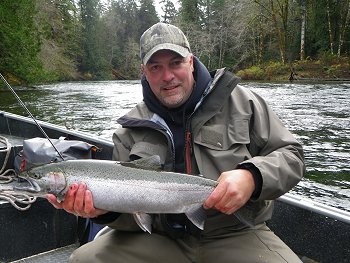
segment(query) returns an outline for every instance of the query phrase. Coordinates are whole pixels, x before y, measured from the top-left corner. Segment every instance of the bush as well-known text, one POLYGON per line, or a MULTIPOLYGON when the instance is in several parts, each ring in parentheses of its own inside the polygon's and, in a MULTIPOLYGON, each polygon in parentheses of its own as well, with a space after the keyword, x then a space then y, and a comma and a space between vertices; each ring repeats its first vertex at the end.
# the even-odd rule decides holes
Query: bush
POLYGON ((265 75, 263 69, 258 66, 252 66, 252 67, 242 70, 238 71, 236 74, 244 80, 263 80, 265 75))
POLYGON ((265 70, 266 74, 268 78, 269 79, 270 79, 278 75, 282 75, 289 74, 290 70, 289 66, 286 64, 281 63, 283 62, 270 62, 266 65, 265 70))

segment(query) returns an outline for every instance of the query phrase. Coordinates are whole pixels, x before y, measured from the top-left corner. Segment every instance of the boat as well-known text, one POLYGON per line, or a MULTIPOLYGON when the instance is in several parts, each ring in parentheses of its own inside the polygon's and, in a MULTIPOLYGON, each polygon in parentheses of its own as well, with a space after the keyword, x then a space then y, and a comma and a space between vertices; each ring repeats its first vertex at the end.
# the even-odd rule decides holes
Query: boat
MULTIPOLYGON (((71 252, 79 246, 78 233, 79 228, 84 227, 84 222, 73 215, 67 213, 63 210, 57 210, 43 198, 39 198, 31 204, 29 209, 22 211, 16 209, 7 201, 0 201, 0 263, 9 262, 66 262, 71 252), (32 261, 26 261, 29 257, 32 261)), ((305 262, 350 262, 350 212, 319 203, 299 195, 287 193, 276 200, 273 218, 267 222, 269 227, 305 262)), ((6 112, 0 112, 0 136, 7 139, 8 145, 0 140, 0 168, 9 169, 13 168, 14 158, 21 150, 23 146, 23 140, 38 137, 44 137, 32 119, 6 112)), ((110 160, 113 152, 113 142, 84 132, 72 130, 42 121, 37 121, 50 138, 57 138, 64 137, 69 140, 77 140, 87 142, 101 149, 95 153, 93 158, 98 159, 110 160)))

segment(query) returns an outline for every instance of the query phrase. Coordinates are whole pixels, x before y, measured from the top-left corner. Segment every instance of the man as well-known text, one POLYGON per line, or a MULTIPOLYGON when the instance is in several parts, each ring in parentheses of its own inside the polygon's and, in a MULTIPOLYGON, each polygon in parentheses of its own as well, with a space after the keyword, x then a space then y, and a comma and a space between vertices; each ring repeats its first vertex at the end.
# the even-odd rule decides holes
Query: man
POLYGON ((301 146, 286 129, 261 97, 238 85, 239 79, 223 68, 210 73, 200 61, 192 54, 186 37, 180 29, 174 26, 158 22, 143 33, 140 40, 140 49, 144 101, 117 121, 123 126, 114 133, 113 138, 115 146, 113 155, 116 160, 127 161, 154 155, 159 155, 165 170, 201 175, 219 181, 218 185, 203 205, 207 213, 204 231, 198 230, 183 214, 153 215, 152 234, 145 233, 138 226, 130 215, 109 212, 94 208, 91 194, 84 183, 72 185, 63 203, 59 204, 53 195, 49 195, 48 199, 57 207, 116 229, 81 247, 73 253, 69 262, 177 262, 225 263, 232 262, 301 262, 297 256, 276 236, 266 227, 265 223, 272 215, 272 200, 288 191, 299 182, 304 173, 303 152, 301 146))

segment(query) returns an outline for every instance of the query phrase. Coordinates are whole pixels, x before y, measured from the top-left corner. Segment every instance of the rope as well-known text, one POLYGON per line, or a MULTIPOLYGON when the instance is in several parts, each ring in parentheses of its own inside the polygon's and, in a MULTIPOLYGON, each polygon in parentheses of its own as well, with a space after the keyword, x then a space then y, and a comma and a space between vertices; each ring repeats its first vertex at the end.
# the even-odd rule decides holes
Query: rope
POLYGON ((0 199, 7 201, 18 210, 23 211, 29 210, 28 209, 32 206, 30 205, 36 201, 36 197, 31 196, 24 194, 18 194, 12 191, 8 191, 10 192, 0 192, 0 199), (25 205, 26 206, 21 206, 21 205, 25 205), (16 204, 19 203, 20 205, 16 204))
POLYGON ((5 152, 6 152, 5 158, 3 162, 2 168, 0 170, 0 184, 2 184, 9 183, 13 181, 15 172, 13 169, 9 169, 5 171, 4 171, 8 162, 8 161, 10 154, 12 145, 11 145, 6 137, 0 136, 0 143, 2 143, 6 146, 5 147, 0 149, 0 153, 5 152), (13 173, 13 175, 6 175, 10 173, 13 173))
MULTIPOLYGON (((4 191, 0 189, 0 199, 7 201, 18 210, 23 211, 27 210, 32 206, 30 205, 36 201, 36 197, 30 196, 26 194, 18 193, 17 193, 13 191, 4 191)), ((6 146, 0 149, 0 153, 5 152, 6 152, 5 158, 1 169, 0 170, 0 184, 6 184, 11 182, 14 181, 15 176, 15 172, 14 169, 8 169, 5 171, 6 166, 8 162, 11 150, 12 145, 9 142, 6 137, 0 136, 0 143, 2 143, 6 146), (7 175, 11 173, 13 174, 11 175, 7 175)))

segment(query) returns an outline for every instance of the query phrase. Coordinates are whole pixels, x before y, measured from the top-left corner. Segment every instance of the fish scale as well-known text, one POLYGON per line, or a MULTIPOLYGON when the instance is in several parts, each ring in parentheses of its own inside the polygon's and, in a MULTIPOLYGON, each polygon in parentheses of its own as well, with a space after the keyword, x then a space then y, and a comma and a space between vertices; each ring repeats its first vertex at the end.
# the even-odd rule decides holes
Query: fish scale
POLYGON ((207 198, 217 185, 216 181, 198 176, 194 176, 185 174, 170 172, 150 170, 156 167, 160 162, 159 157, 150 157, 149 159, 127 163, 122 163, 114 161, 100 160, 71 160, 39 166, 21 174, 22 178, 26 179, 26 185, 17 185, 17 191, 26 192, 31 192, 31 194, 42 195, 49 193, 56 195, 59 199, 63 199, 66 192, 72 183, 77 183, 84 182, 92 194, 95 207, 110 211, 134 214, 135 219, 142 229, 151 233, 151 223, 148 214, 161 213, 185 213, 189 220, 195 225, 203 230, 206 215, 202 205, 207 198), (143 167, 138 167, 141 162, 143 167))

